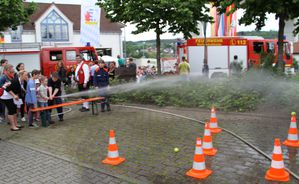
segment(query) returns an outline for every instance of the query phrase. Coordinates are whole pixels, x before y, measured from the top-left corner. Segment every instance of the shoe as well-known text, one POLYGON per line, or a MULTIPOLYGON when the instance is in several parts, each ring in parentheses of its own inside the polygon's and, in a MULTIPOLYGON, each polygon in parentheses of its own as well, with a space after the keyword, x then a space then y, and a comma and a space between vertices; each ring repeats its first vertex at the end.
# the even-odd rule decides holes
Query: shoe
POLYGON ((81 112, 85 112, 85 109, 87 108, 83 107, 78 110, 81 112))
POLYGON ((37 122, 40 122, 40 119, 37 118, 33 119, 37 122))
POLYGON ((86 112, 90 110, 89 109, 83 108, 79 110, 82 112, 86 112))
POLYGON ((30 125, 29 124, 29 128, 36 128, 40 127, 36 124, 34 123, 30 125))
POLYGON ((107 111, 111 111, 111 108, 107 108, 107 111))
POLYGON ((20 129, 25 127, 23 126, 25 125, 17 125, 17 128, 21 128, 20 129))
POLYGON ((58 120, 60 121, 64 121, 64 119, 62 118, 60 119, 58 120))
POLYGON ((16 129, 12 129, 11 127, 11 131, 19 131, 22 130, 18 128, 16 129))
POLYGON ((55 121, 50 121, 49 124, 55 124, 55 121))
POLYGON ((22 118, 21 119, 22 122, 26 122, 26 118, 24 117, 22 118))

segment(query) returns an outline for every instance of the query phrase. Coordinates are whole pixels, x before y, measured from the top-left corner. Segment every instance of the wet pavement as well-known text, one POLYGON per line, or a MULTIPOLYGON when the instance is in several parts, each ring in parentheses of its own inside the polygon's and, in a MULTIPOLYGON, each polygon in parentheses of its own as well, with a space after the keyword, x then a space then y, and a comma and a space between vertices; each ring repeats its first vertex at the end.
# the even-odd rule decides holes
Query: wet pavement
MULTIPOLYGON (((196 136, 202 137, 204 128, 201 124, 164 114, 114 106, 112 112, 106 112, 94 117, 88 113, 82 113, 75 109, 70 113, 66 115, 65 121, 50 127, 33 130, 28 128, 16 133, 7 132, 8 125, 0 125, 0 136, 5 139, 6 149, 13 143, 36 149, 78 163, 85 164, 92 169, 106 171, 103 173, 99 172, 98 175, 103 175, 107 172, 123 181, 130 177, 132 183, 205 183, 210 184, 218 183, 229 184, 248 183, 271 183, 264 180, 265 173, 270 166, 270 161, 239 140, 224 132, 214 136, 214 146, 219 150, 215 157, 206 157, 206 164, 208 168, 213 170, 213 174, 206 180, 200 181, 185 176, 186 171, 192 168, 193 156, 196 136), (117 143, 119 144, 120 154, 128 160, 115 168, 99 162, 107 156, 108 132, 111 128, 116 132, 117 143), (173 147, 177 147, 181 150, 174 154, 173 147)), ((290 118, 285 115, 274 117, 269 114, 262 118, 252 114, 226 113, 218 113, 219 125, 233 131, 257 146, 268 154, 272 154, 274 137, 285 139, 288 129, 290 118)), ((209 117, 209 111, 201 109, 188 109, 168 107, 159 109, 203 120, 209 117)), ((289 151, 283 146, 285 162, 287 166, 294 171, 299 172, 299 157, 294 150, 289 151)), ((291 177, 290 183, 299 183, 291 177)), ((2 167, 1 171, 6 169, 2 167)))
POLYGON ((6 142, 0 142, 0 184, 31 184, 48 183, 55 184, 66 183, 64 184, 73 183, 95 184, 97 183, 102 184, 106 183, 117 184, 126 184, 127 182, 121 180, 115 177, 83 167, 49 155, 44 153, 6 142))

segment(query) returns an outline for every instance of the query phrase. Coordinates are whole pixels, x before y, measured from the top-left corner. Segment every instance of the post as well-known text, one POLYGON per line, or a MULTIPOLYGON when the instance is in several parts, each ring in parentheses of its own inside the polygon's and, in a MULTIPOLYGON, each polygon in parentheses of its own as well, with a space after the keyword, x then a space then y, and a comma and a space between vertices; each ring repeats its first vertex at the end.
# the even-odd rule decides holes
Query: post
POLYGON ((145 52, 144 54, 145 50, 145 42, 143 42, 143 58, 145 58, 145 52))
POLYGON ((203 26, 204 30, 203 29, 204 33, 204 61, 207 61, 207 41, 206 34, 207 22, 204 22, 203 26))

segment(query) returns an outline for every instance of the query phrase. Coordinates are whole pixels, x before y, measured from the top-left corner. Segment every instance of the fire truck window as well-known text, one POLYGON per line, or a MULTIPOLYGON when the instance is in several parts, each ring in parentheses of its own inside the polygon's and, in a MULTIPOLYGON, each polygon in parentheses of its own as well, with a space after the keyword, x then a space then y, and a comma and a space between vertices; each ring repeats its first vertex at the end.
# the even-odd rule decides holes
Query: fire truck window
POLYGON ((76 60, 76 51, 66 51, 66 58, 68 61, 72 61, 76 60))
POLYGON ((50 60, 53 61, 57 61, 62 60, 62 51, 50 51, 50 60))
POLYGON ((255 53, 259 53, 258 54, 263 52, 263 42, 254 42, 253 44, 253 48, 255 53))
POLYGON ((284 43, 284 52, 286 56, 287 59, 290 59, 290 48, 288 43, 284 43))
POLYGON ((266 43, 267 45, 267 53, 273 53, 274 55, 275 51, 275 43, 271 42, 266 43))

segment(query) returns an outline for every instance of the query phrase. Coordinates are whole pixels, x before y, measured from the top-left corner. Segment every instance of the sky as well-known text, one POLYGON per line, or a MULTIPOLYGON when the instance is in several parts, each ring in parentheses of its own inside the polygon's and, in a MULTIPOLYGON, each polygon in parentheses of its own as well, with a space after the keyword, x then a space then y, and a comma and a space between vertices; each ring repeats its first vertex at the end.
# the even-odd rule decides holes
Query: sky
MULTIPOLYGON (((127 41, 137 41, 148 40, 152 40, 156 38, 155 32, 151 31, 143 33, 136 35, 131 34, 131 32, 135 30, 135 26, 133 25, 129 25, 129 23, 123 31, 124 32, 123 36, 126 40, 127 41)), ((268 20, 266 21, 266 25, 262 29, 262 31, 277 30, 278 30, 278 22, 273 14, 271 14, 267 16, 268 20)), ((77 4, 81 4, 81 0, 26 0, 27 2, 29 1, 40 2, 49 3, 56 2, 54 3, 77 4)), ((253 25, 248 26, 242 25, 238 25, 237 29, 238 33, 240 31, 253 31, 256 27, 253 25)), ((167 39, 182 38, 182 34, 176 35, 174 35, 170 33, 166 33, 161 36, 161 39, 167 39)), ((238 10, 237 15, 238 19, 243 15, 243 11, 242 10, 238 10)), ((207 31, 207 35, 209 35, 209 31, 207 31)))

